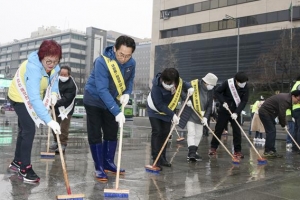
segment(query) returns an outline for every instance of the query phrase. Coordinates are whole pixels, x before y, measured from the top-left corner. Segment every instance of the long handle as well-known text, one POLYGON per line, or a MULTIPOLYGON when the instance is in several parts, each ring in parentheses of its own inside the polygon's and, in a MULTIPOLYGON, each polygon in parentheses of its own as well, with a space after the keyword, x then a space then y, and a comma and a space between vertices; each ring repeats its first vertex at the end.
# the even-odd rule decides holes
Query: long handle
MULTIPOLYGON (((124 124, 122 123, 119 124, 120 129, 120 133, 119 138, 120 136, 119 143, 118 153, 117 166, 116 182, 116 191, 119 187, 119 178, 120 168, 121 158, 122 148, 123 132, 123 128, 124 124)), ((124 113, 124 107, 125 107, 122 103, 121 108, 121 112, 124 113)))
POLYGON ((290 133, 286 127, 285 128, 285 129, 288 134, 293 141, 294 143, 298 148, 300 151, 300 147, 294 139, 292 135, 290 133))
MULTIPOLYGON (((61 161, 63 172, 65 184, 67 192, 70 196, 71 192, 71 191, 70 187, 67 173, 66 169, 66 165, 64 160, 63 153, 60 140, 59 134, 55 134, 57 139, 58 147, 61 161)), ((52 111, 52 113, 54 121, 56 121, 56 117, 54 107, 55 106, 51 105, 52 111)))
POLYGON ((174 128, 176 133, 177 133, 178 137, 178 138, 182 138, 181 137, 178 132, 176 128, 177 127, 174 128))
MULTIPOLYGON (((173 131, 176 125, 174 122, 171 127, 170 131, 162 147, 155 160, 152 166, 155 166, 158 161, 159 157, 161 156, 162 152, 166 145, 169 139, 169 138, 173 131)), ((184 108, 186 105, 188 101, 190 96, 188 94, 186 98, 186 99, 180 110, 178 114, 178 117, 180 117, 181 113, 182 113, 184 108)))
MULTIPOLYGON (((205 125, 208 129, 218 141, 220 143, 230 156, 234 159, 234 157, 230 151, 228 149, 222 142, 215 134, 208 125, 209 124, 205 124, 205 125)), ((201 117, 193 107, 191 107, 194 112, 199 118, 202 122, 202 120, 204 118, 201 117)))
POLYGON ((47 153, 49 153, 50 139, 51 129, 48 125, 48 134, 47 147, 47 153))
MULTIPOLYGON (((261 155, 259 153, 248 137, 246 133, 245 133, 243 129, 240 125, 236 119, 234 119, 236 123, 237 124, 244 135, 245 137, 248 141, 252 147, 259 157, 261 159, 262 159, 261 155)), ((230 114, 231 116, 232 114, 232 113, 228 107, 225 107, 225 109, 227 109, 230 114)))

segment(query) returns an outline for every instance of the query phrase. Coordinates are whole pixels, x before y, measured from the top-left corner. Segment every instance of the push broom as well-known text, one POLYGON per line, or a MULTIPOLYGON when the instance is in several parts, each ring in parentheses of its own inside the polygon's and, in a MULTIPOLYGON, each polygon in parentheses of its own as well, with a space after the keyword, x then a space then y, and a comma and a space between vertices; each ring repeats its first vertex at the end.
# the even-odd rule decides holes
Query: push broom
POLYGON ((176 140, 177 142, 181 142, 181 141, 185 140, 185 138, 180 136, 176 128, 176 125, 175 128, 174 127, 176 134, 177 132, 178 138, 176 140))
MULTIPOLYGON (((66 169, 66 165, 64 159, 62 148, 61 146, 59 134, 56 134, 57 141, 58 145, 59 152, 62 166, 65 183, 66 188, 68 195, 57 195, 57 200, 81 200, 86 196, 83 194, 71 194, 71 190, 70 187, 67 173, 66 169)), ((54 107, 55 106, 51 105, 52 111, 52 113, 54 121, 56 121, 56 117, 54 107)))
MULTIPOLYGON (((164 143, 153 164, 151 165, 146 165, 145 168, 147 172, 154 173, 158 174, 161 169, 158 167, 156 165, 162 153, 162 152, 166 145, 176 125, 174 122, 171 127, 170 131, 164 143)), ((189 97, 188 95, 178 114, 178 116, 179 118, 183 110, 189 99, 189 97)))
POLYGON ((46 159, 45 160, 51 159, 50 160, 52 159, 52 161, 55 157, 55 153, 49 152, 50 139, 51 129, 48 125, 48 133, 47 148, 47 152, 41 152, 41 156, 42 160, 46 159))
MULTIPOLYGON (((254 151, 255 151, 259 158, 257 160, 259 165, 262 165, 267 164, 267 160, 261 156, 253 144, 250 140, 246 133, 245 133, 243 129, 240 125, 236 119, 234 119, 236 123, 239 127, 241 131, 244 135, 245 137, 248 141, 252 147, 254 151)), ((227 112, 231 113, 229 114, 232 115, 232 113, 227 105, 226 107, 225 105, 225 109, 229 111, 227 112)))
MULTIPOLYGON (((238 164, 240 163, 239 159, 234 156, 233 155, 223 143, 215 134, 208 125, 209 124, 205 124, 205 125, 208 129, 218 141, 226 151, 232 158, 232 163, 234 164, 238 164)), ((193 107, 191 107, 194 113, 198 116, 201 121, 202 121, 203 118, 201 117, 193 107)))
POLYGON ((286 126, 285 129, 285 130, 293 141, 294 143, 298 148, 300 151, 300 147, 294 139, 293 137, 288 130, 286 126))
MULTIPOLYGON (((122 148, 123 130, 123 123, 119 123, 120 130, 118 154, 117 166, 116 179, 115 189, 104 189, 104 197, 115 198, 128 198, 129 196, 129 190, 122 189, 119 189, 119 180, 120 172, 121 156, 122 148)), ((124 113, 124 109, 125 105, 122 104, 121 108, 121 112, 124 113)))

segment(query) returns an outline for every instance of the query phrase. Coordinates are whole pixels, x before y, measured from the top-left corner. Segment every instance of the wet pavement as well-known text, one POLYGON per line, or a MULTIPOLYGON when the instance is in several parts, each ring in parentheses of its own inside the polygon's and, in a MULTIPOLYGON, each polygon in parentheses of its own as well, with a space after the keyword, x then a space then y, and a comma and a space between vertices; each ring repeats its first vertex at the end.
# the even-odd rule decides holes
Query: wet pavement
MULTIPOLYGON (((186 159, 187 153, 187 142, 176 143, 176 133, 174 132, 172 140, 168 145, 167 152, 167 158, 173 163, 171 168, 164 167, 160 174, 146 173, 144 165, 151 164, 150 151, 150 135, 151 131, 147 118, 134 118, 134 120, 126 122, 124 129, 124 134, 121 167, 126 169, 126 174, 120 176, 119 188, 130 190, 129 199, 136 200, 178 199, 237 200, 243 199, 255 200, 300 199, 299 180, 300 170, 300 155, 286 150, 285 135, 280 128, 276 145, 279 154, 283 154, 284 158, 268 159, 267 165, 257 165, 258 156, 244 137, 242 143, 245 158, 237 165, 232 164, 231 158, 225 150, 220 146, 217 156, 209 157, 208 152, 211 136, 203 137, 199 147, 198 153, 203 157, 202 161, 189 163, 186 159)), ((13 158, 17 133, 17 118, 11 113, 0 117, 0 200, 41 200, 56 199, 56 195, 62 195, 67 194, 59 155, 52 161, 41 161, 40 153, 46 151, 47 133, 46 127, 37 130, 32 151, 32 163, 34 171, 41 177, 40 184, 32 184, 24 183, 14 174, 7 171, 9 164, 13 158)), ((94 178, 94 167, 87 140, 85 124, 82 119, 72 119, 70 138, 65 154, 65 158, 70 186, 73 194, 84 193, 85 199, 94 200, 103 199, 103 189, 113 189, 115 185, 115 175, 108 173, 109 181, 105 183, 101 183, 94 178)), ((229 129, 229 134, 222 137, 222 141, 231 152, 232 148, 232 137, 229 129)), ((186 138, 186 130, 179 130, 179 134, 186 138)), ((263 154, 263 147, 257 147, 258 152, 263 154)), ((245 123, 243 127, 246 131, 249 125, 245 123)), ((210 127, 214 128, 214 124, 210 127)))

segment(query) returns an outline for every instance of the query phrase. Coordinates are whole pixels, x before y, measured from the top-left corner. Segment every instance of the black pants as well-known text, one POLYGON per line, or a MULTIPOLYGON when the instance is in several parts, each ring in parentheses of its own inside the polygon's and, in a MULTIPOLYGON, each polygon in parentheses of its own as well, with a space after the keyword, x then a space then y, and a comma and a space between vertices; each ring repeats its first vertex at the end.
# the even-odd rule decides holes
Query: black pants
POLYGON ((85 110, 86 108, 87 120, 87 124, 88 140, 89 144, 95 144, 102 143, 102 135, 103 135, 103 139, 109 141, 116 141, 117 139, 118 128, 118 124, 115 120, 115 116, 111 113, 110 113, 108 109, 104 109, 97 107, 84 104, 85 110), (102 133, 103 130, 103 134, 102 133))
MULTIPOLYGON (((298 145, 300 145, 300 109, 295 109, 294 111, 293 109, 292 116, 295 120, 295 124, 294 133, 295 134, 291 133, 294 137, 294 138, 298 145)), ((293 144, 293 149, 298 150, 298 148, 294 145, 293 144)))
POLYGON ((275 124, 276 126, 275 120, 272 116, 268 115, 265 115, 261 113, 259 113, 259 116, 262 123, 264 127, 266 135, 265 150, 265 152, 273 151, 276 152, 275 144, 276 136, 276 129, 275 124))
POLYGON ((20 162, 21 162, 21 169, 25 169, 26 167, 27 166, 31 164, 31 154, 33 142, 36 130, 34 121, 33 121, 28 112, 24 103, 18 103, 12 102, 15 111, 18 116, 18 135, 17 139, 15 152, 15 156, 14 160, 20 162))
MULTIPOLYGON (((156 158, 158 154, 170 131, 171 126, 171 122, 167 122, 157 118, 149 117, 152 129, 151 142, 151 151, 153 159, 157 159, 156 158)), ((164 151, 165 153, 165 150, 164 151)))
MULTIPOLYGON (((240 152, 241 150, 241 131, 236 122, 232 119, 230 114, 228 113, 220 112, 222 113, 218 113, 218 119, 215 128, 215 133, 220 140, 224 129, 227 127, 229 121, 231 124, 233 133, 233 137, 234 151, 236 152, 240 152)), ((217 149, 219 144, 218 140, 214 137, 213 136, 211 143, 211 148, 213 148, 217 149)), ((240 116, 238 116, 237 121, 240 122, 240 116)))

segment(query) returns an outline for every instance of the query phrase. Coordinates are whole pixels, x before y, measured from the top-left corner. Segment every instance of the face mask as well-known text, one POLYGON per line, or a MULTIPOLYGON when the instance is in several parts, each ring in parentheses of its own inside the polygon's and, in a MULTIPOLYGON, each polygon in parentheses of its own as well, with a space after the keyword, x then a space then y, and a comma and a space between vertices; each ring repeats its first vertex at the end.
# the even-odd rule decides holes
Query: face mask
POLYGON ((240 88, 244 88, 246 84, 246 82, 242 83, 238 83, 240 82, 237 83, 240 88))
POLYGON ((174 86, 174 84, 169 85, 164 83, 163 81, 162 83, 163 87, 167 90, 171 91, 171 90, 174 86))
POLYGON ((59 78, 62 82, 66 82, 69 78, 70 77, 67 77, 59 76, 59 78))
POLYGON ((207 90, 211 90, 215 87, 212 85, 207 85, 206 88, 207 86, 207 90))

